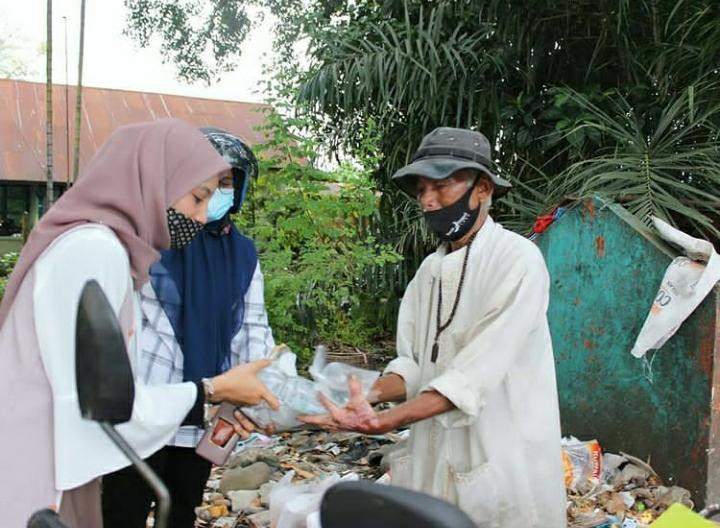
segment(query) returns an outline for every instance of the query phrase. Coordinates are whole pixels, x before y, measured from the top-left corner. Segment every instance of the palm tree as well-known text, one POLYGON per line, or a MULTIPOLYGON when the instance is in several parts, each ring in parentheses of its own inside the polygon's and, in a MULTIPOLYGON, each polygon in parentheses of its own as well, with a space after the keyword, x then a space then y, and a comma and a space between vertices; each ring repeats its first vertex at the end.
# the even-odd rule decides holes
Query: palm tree
POLYGON ((633 107, 629 100, 621 94, 615 94, 607 108, 601 108, 578 92, 568 92, 585 110, 588 116, 577 128, 595 130, 602 138, 602 146, 594 155, 575 161, 555 179, 555 198, 570 195, 580 198, 602 195, 622 204, 647 224, 651 226, 651 216, 658 216, 692 231, 717 240, 720 236, 720 225, 717 212, 720 208, 720 197, 717 192, 720 187, 720 151, 718 147, 720 114, 720 103, 717 96, 720 90, 720 82, 706 82, 689 86, 677 96, 670 97, 654 118, 633 107))
POLYGON ((85 12, 85 0, 82 0, 81 4, 80 31, 79 57, 78 62, 78 74, 76 100, 75 117, 74 158, 74 162, 72 182, 76 182, 79 172, 80 145, 81 127, 82 105, 82 80, 83 70, 84 48, 85 12))
POLYGON ((47 28, 46 63, 46 176, 47 180, 46 185, 46 193, 45 210, 47 211, 52 204, 54 195, 53 190, 53 119, 52 96, 52 0, 47 0, 46 19, 47 28))
POLYGON ((720 89, 720 4, 713 0, 480 0, 471 2, 404 0, 345 3, 317 0, 303 12, 291 11, 296 23, 278 13, 284 24, 296 24, 308 44, 307 67, 290 64, 280 70, 284 93, 294 93, 299 114, 312 120, 317 136, 337 152, 361 151, 368 126, 376 128, 382 160, 375 176, 383 194, 375 233, 381 241, 391 243, 406 257, 403 263, 389 267, 377 285, 400 293, 419 262, 434 244, 416 207, 387 183, 394 170, 405 164, 425 133, 440 125, 481 129, 495 143, 494 158, 513 182, 515 189, 495 204, 493 215, 508 227, 527 234, 537 216, 566 199, 602 194, 620 202, 645 221, 656 214, 697 235, 720 237, 720 204, 715 196, 720 180, 720 163, 717 146, 720 123, 720 89))
MULTIPOLYGON (((494 139, 496 160, 510 175, 517 189, 498 204, 501 216, 522 229, 557 196, 558 188, 574 195, 579 178, 569 178, 568 167, 603 151, 607 157, 616 140, 594 124, 599 112, 622 119, 617 107, 618 96, 646 130, 662 115, 668 120, 676 102, 683 100, 691 106, 703 86, 717 78, 720 65, 720 7, 712 0, 577 0, 569 1, 491 0, 464 3, 441 0, 431 4, 418 0, 390 1, 362 4, 351 16, 337 17, 329 2, 318 2, 324 9, 328 24, 307 25, 310 65, 292 78, 297 82, 299 107, 314 119, 321 137, 329 138, 332 148, 353 152, 360 145, 366 123, 372 122, 380 133, 383 164, 377 176, 382 187, 429 130, 440 125, 478 128, 494 139)), ((712 111, 702 123, 671 119, 671 128, 681 126, 706 127, 706 133, 720 126, 718 115, 712 111)), ((690 212, 675 204, 671 209, 646 206, 641 210, 662 213, 676 221, 690 212)), ((702 156, 711 155, 709 142, 704 149, 688 145, 686 155, 702 166, 702 156)), ((698 176, 678 180, 679 185, 698 190, 698 176)), ((692 228, 707 227, 709 219, 692 214, 692 228)), ((704 89, 709 103, 720 102, 720 92, 704 89)), ((406 232, 412 227, 407 224, 392 230, 406 232)), ((388 194, 393 210, 401 206, 388 194)), ((685 200, 696 212, 698 204, 685 200)), ((603 182, 592 188, 594 192, 601 190, 603 182)))

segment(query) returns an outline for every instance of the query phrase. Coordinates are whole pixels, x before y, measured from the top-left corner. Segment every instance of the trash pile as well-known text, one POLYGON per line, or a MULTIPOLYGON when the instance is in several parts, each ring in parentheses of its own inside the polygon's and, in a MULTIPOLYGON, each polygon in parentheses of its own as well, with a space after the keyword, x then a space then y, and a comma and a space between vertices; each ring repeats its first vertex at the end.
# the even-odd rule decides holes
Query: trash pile
POLYGON ((269 437, 257 434, 236 447, 236 452, 223 467, 213 467, 202 505, 196 509, 196 528, 268 528, 274 513, 276 522, 280 513, 287 516, 300 515, 302 509, 317 510, 306 500, 290 501, 287 483, 306 483, 317 488, 308 491, 316 491, 313 501, 330 485, 341 480, 368 479, 376 480, 384 475, 387 470, 382 457, 406 436, 408 431, 377 436, 366 436, 355 433, 341 432, 335 433, 303 430, 269 437), (281 500, 275 500, 274 504, 294 504, 298 511, 282 512, 270 510, 270 494, 287 493, 281 500))
MULTIPOLYGON (((281 433, 270 437, 257 433, 235 447, 233 456, 226 458, 233 448, 230 444, 211 474, 202 505, 196 508, 197 528, 320 528, 318 509, 322 495, 327 488, 340 481, 361 479, 389 482, 385 457, 410 431, 368 437, 357 433, 296 430, 303 425, 296 419, 299 414, 317 414, 325 412, 316 398, 319 391, 342 406, 348 399, 347 379, 352 374, 360 383, 366 395, 379 373, 336 362, 327 362, 324 347, 318 347, 310 371, 312 379, 299 376, 295 367, 296 357, 287 347, 279 346, 273 352, 276 362, 261 373, 260 378, 282 402, 281 410, 274 411, 264 404, 242 410, 258 425, 281 433)), ((666 486, 649 464, 628 454, 603 453, 598 441, 580 441, 571 437, 562 440, 562 460, 568 493, 567 514, 569 528, 648 528, 674 503, 693 509, 690 491, 677 486, 666 486)))
MULTIPOLYGON (((331 485, 342 480, 364 479, 384 482, 388 480, 386 455, 394 449, 397 443, 407 438, 409 431, 368 437, 356 433, 301 430, 268 437, 257 433, 237 447, 235 453, 224 466, 213 468, 202 505, 196 509, 196 528, 268 528, 282 518, 281 526, 319 528, 317 512, 322 492, 331 485)), ((597 441, 584 442, 571 438, 562 440, 563 462, 568 493, 567 511, 569 528, 648 528, 672 505, 677 503, 693 509, 690 491, 678 486, 666 486, 648 463, 628 454, 603 453, 597 441)))
POLYGON ((316 397, 320 392, 340 406, 349 400, 348 379, 352 376, 358 381, 364 394, 368 393, 380 373, 338 362, 327 362, 325 347, 318 346, 309 370, 312 380, 298 375, 295 355, 284 345, 278 345, 272 352, 273 364, 263 370, 258 377, 281 402, 280 410, 273 410, 266 404, 242 408, 243 413, 262 429, 280 433, 271 438, 257 433, 247 441, 239 443, 237 435, 221 444, 215 440, 215 427, 222 424, 221 415, 213 422, 210 443, 218 447, 208 454, 206 448, 201 455, 218 464, 213 470, 202 505, 196 509, 197 527, 258 527, 273 526, 295 527, 319 525, 319 516, 314 522, 308 515, 317 513, 321 496, 327 487, 342 480, 378 478, 385 470, 382 460, 385 451, 402 438, 402 434, 389 434, 376 437, 344 432, 334 433, 304 430, 296 431, 304 425, 297 419, 298 415, 324 414, 326 410, 316 397), (283 505, 283 511, 278 510, 278 504, 283 505), (234 448, 235 455, 228 458, 234 448))
POLYGON ((563 439, 563 459, 566 486, 568 490, 568 527, 573 528, 647 528, 674 503, 679 503, 693 509, 690 491, 677 486, 664 486, 662 480, 648 463, 625 453, 616 454, 608 453, 603 454, 597 441, 582 442, 573 438, 563 439))

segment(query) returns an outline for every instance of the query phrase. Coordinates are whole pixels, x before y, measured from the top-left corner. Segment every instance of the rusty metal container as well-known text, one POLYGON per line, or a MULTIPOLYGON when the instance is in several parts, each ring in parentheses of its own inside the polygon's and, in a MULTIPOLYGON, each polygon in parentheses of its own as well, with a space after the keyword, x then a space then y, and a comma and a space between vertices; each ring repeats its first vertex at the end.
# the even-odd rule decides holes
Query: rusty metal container
POLYGON ((636 359, 629 353, 646 317, 666 268, 677 254, 622 207, 596 199, 574 205, 535 241, 545 255, 551 278, 549 317, 555 352, 563 433, 586 439, 597 438, 605 450, 612 452, 624 451, 649 461, 667 483, 689 488, 697 505, 720 501, 720 330, 720 290, 717 286, 670 340, 658 351, 649 353, 646 359, 636 359))

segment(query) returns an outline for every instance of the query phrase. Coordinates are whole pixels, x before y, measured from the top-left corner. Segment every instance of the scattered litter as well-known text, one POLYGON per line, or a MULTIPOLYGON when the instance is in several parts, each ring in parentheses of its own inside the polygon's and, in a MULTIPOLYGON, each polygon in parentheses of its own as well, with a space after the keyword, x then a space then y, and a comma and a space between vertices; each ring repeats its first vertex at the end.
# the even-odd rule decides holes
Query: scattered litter
POLYGON ((562 453, 565 481, 566 488, 576 491, 586 488, 592 488, 596 486, 600 479, 602 472, 602 452, 599 443, 595 440, 582 442, 573 437, 562 439, 562 453))
POLYGON ((654 522, 673 505, 682 506, 691 511, 693 507, 690 491, 677 486, 666 487, 656 472, 647 462, 626 453, 601 455, 601 449, 596 441, 582 442, 572 438, 563 441, 563 455, 568 491, 568 527, 573 528, 646 528, 659 526, 683 528, 690 528, 689 524, 668 524, 658 525, 654 522))
MULTIPOLYGON (((300 430, 276 435, 270 438, 259 435, 255 441, 250 439, 236 449, 225 466, 213 468, 202 505, 196 509, 196 528, 270 528, 272 498, 284 493, 280 483, 296 498, 301 496, 286 513, 287 523, 278 526, 302 526, 294 523, 302 518, 308 528, 319 528, 319 517, 315 509, 322 495, 306 493, 310 490, 324 490, 333 483, 342 480, 363 479, 384 482, 390 481, 386 466, 381 463, 383 456, 408 434, 404 431, 369 437, 350 432, 335 432, 300 430), (271 471, 269 480, 255 489, 228 489, 235 485, 244 487, 249 483, 258 484, 268 476, 268 466, 271 471), (218 492, 222 481, 225 494, 218 492), (371 453, 375 464, 369 463, 371 453)), ((281 504, 290 504, 284 498, 281 504)))
MULTIPOLYGON (((390 478, 385 458, 410 434, 408 430, 367 437, 356 433, 300 430, 276 435, 270 438, 261 435, 239 447, 225 466, 213 468, 202 505, 197 510, 196 528, 269 528, 271 524, 272 497, 276 497, 276 504, 290 505, 287 510, 278 506, 287 522, 278 526, 319 528, 317 509, 322 492, 333 483, 343 479, 364 479, 388 485, 390 478), (243 487, 247 481, 258 487, 252 490, 228 489, 229 482, 243 487), (277 497, 288 493, 292 500, 278 501, 277 497), (255 475, 239 475, 242 470, 259 473, 255 475), (217 491, 224 479, 223 494, 217 491), (227 473, 234 473, 233 478, 222 478, 227 473)), ((678 486, 667 486, 647 461, 625 453, 603 453, 597 440, 581 441, 571 437, 563 440, 563 462, 568 490, 567 514, 569 528, 689 528, 695 525, 674 520, 690 513, 694 506, 690 492, 678 486), (677 511, 680 506, 684 512, 672 514, 669 521, 658 524, 666 511, 677 511)), ((697 527, 718 526, 706 521, 697 527)))

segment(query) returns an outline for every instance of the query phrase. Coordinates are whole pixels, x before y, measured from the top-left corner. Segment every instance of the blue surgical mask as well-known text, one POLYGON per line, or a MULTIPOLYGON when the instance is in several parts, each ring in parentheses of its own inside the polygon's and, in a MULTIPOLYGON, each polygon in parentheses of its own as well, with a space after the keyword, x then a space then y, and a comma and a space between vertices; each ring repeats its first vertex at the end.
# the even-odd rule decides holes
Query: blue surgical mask
POLYGON ((219 220, 224 217, 231 207, 232 207, 234 198, 234 189, 216 189, 208 204, 207 221, 211 222, 219 220))

